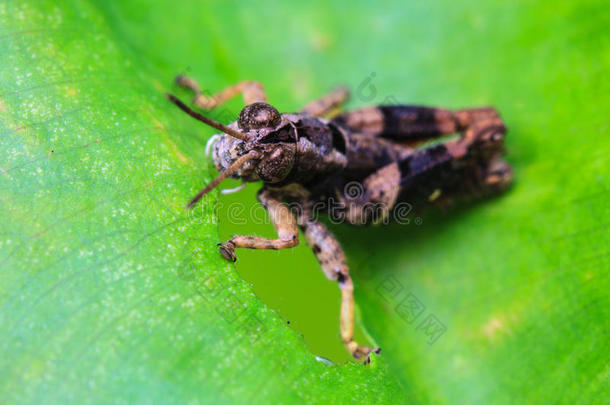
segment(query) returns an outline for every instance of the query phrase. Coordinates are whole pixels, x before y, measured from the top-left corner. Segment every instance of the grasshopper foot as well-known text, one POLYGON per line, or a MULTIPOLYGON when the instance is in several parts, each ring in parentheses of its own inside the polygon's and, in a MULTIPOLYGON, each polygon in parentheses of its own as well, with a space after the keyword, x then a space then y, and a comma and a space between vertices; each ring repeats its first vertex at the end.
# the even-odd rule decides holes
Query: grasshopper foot
POLYGON ((235 253, 235 244, 230 240, 227 241, 223 243, 218 243, 220 253, 221 253, 224 258, 230 261, 235 262, 237 259, 235 253))
POLYGON ((347 344, 348 349, 352 355, 356 360, 361 360, 366 364, 370 363, 370 353, 380 354, 381 350, 380 348, 372 348, 364 346, 359 346, 356 342, 353 341, 347 344))

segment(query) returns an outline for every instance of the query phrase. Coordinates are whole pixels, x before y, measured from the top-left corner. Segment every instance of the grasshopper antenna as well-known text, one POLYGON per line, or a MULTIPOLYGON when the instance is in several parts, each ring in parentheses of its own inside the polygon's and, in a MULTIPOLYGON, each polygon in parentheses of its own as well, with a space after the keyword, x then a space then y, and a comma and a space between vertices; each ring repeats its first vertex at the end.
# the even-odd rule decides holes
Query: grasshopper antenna
POLYGON ((196 112, 187 106, 181 101, 176 97, 171 94, 167 93, 165 95, 168 99, 182 110, 192 117, 226 134, 246 142, 250 140, 249 137, 242 133, 226 126, 203 115, 196 112))
POLYGON ((190 201, 186 207, 188 209, 192 208, 198 201, 210 191, 221 183, 225 179, 235 172, 238 169, 246 162, 252 159, 259 157, 259 152, 255 151, 250 151, 250 152, 242 156, 238 159, 227 169, 211 182, 204 188, 190 201))

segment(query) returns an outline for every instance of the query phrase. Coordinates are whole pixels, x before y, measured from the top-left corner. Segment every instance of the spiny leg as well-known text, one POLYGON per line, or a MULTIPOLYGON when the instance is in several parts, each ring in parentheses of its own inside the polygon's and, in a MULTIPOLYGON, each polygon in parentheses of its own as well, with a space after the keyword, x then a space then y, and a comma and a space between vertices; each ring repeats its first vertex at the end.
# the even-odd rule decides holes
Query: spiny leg
POLYGON ((368 133, 373 135, 382 136, 403 140, 434 137, 461 131, 474 122, 482 119, 499 117, 495 108, 488 107, 476 108, 453 111, 441 108, 402 105, 390 106, 366 107, 345 113, 337 116, 333 120, 354 130, 368 133))
POLYGON ((349 90, 344 87, 338 87, 326 95, 309 103, 299 111, 301 112, 316 117, 322 117, 328 115, 334 110, 340 108, 343 103, 349 98, 349 90))
POLYGON ((297 223, 294 215, 287 206, 283 204, 277 196, 267 190, 263 189, 258 195, 259 201, 267 210, 278 236, 278 239, 271 239, 254 236, 236 235, 227 241, 219 244, 221 253, 227 260, 236 261, 235 250, 237 248, 262 249, 272 249, 276 250, 294 247, 299 244, 297 223))
POLYGON ((318 260, 326 277, 330 280, 337 281, 341 292, 340 325, 340 334, 346 348, 354 358, 368 361, 370 352, 379 353, 380 349, 375 349, 359 345, 353 338, 354 324, 354 298, 353 293, 354 287, 349 272, 344 253, 338 241, 328 230, 325 225, 311 218, 310 212, 303 212, 298 218, 299 225, 304 234, 308 244, 312 249, 318 260))
POLYGON ((203 109, 210 110, 224 103, 237 95, 242 94, 245 104, 248 105, 257 102, 263 102, 267 103, 267 98, 262 84, 255 81, 243 81, 228 87, 211 96, 207 96, 201 92, 201 88, 196 81, 192 78, 180 75, 175 78, 177 84, 194 92, 193 103, 198 107, 203 109))

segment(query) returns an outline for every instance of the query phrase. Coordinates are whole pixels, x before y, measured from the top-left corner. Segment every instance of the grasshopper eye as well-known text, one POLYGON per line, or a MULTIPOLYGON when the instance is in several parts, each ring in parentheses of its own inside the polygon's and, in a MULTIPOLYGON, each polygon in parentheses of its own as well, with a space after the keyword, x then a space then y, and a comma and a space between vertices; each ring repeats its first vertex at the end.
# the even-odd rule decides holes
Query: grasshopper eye
POLYGON ((245 130, 267 128, 273 128, 280 124, 281 119, 280 112, 272 106, 266 103, 257 102, 244 107, 238 116, 238 124, 239 128, 245 130))

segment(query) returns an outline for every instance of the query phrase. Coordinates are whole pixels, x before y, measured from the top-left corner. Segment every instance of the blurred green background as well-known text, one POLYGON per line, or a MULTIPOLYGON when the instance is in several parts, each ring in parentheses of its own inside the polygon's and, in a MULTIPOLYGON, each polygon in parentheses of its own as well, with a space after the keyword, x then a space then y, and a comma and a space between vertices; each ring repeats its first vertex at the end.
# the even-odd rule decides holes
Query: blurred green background
MULTIPOLYGON (((9 354, 0 365, 6 402, 62 401, 97 402, 120 398, 133 401, 280 402, 305 401, 439 403, 600 403, 608 400, 609 195, 610 11, 606 1, 544 1, 280 2, 8 1, 1 4, 0 112, 7 163, 0 164, 2 215, 2 349, 9 354), (216 175, 202 148, 213 131, 185 117, 160 96, 169 89, 186 99, 188 95, 171 84, 175 73, 189 73, 211 92, 243 79, 261 80, 271 101, 280 111, 292 111, 341 83, 355 92, 349 107, 393 101, 458 108, 479 105, 496 105, 508 126, 508 159, 515 169, 515 187, 503 196, 448 212, 429 212, 417 223, 379 228, 330 227, 344 245, 355 281, 361 324, 358 337, 384 349, 371 367, 329 367, 315 361, 309 352, 344 364, 348 359, 338 336, 339 292, 325 279, 307 246, 280 252, 238 251, 237 271, 219 258, 214 244, 236 233, 274 235, 270 224, 253 224, 248 214, 255 205, 256 184, 233 196, 210 195, 194 216, 185 215, 180 208, 196 190, 216 175), (223 281, 244 300, 228 311, 244 308, 263 319, 266 338, 250 345, 236 325, 225 326, 211 304, 177 305, 194 299, 185 290, 223 281), (414 297, 424 310, 416 320, 405 319, 401 304, 414 297), (421 322, 432 315, 446 330, 434 341, 421 322), (115 279, 137 267, 127 284, 115 279), (54 161, 53 150, 73 151, 54 161), (119 122, 130 137, 115 136, 119 122), (96 154, 80 148, 92 144, 96 154), (278 359, 279 369, 267 360, 278 359)), ((225 120, 235 118, 243 104, 237 99, 209 115, 225 120)), ((226 302, 227 296, 213 296, 212 302, 226 302)))

